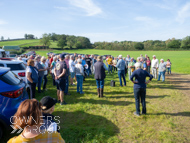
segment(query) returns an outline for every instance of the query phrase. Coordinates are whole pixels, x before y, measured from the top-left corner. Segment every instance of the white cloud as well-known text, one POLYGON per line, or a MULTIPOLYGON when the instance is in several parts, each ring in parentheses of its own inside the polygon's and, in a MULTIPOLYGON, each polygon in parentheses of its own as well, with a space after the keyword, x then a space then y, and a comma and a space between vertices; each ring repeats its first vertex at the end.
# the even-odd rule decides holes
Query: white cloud
POLYGON ((186 3, 178 12, 178 14, 176 18, 176 21, 180 22, 182 25, 186 19, 190 17, 190 3, 186 3))
POLYGON ((69 0, 70 4, 76 7, 83 9, 87 14, 87 16, 92 16, 101 14, 102 12, 101 8, 94 4, 92 0, 69 0))
POLYGON ((144 16, 142 17, 136 17, 135 20, 137 21, 148 22, 152 21, 152 18, 144 16))
POLYGON ((4 25, 8 23, 7 22, 3 20, 0 19, 0 25, 4 25))

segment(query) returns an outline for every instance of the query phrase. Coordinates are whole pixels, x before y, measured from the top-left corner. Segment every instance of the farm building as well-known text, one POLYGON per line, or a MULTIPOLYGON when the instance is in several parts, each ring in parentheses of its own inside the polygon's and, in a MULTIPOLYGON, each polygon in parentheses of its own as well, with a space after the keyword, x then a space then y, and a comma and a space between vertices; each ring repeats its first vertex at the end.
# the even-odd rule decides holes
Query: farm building
POLYGON ((6 51, 7 50, 20 50, 20 47, 18 46, 3 46, 2 49, 6 51))

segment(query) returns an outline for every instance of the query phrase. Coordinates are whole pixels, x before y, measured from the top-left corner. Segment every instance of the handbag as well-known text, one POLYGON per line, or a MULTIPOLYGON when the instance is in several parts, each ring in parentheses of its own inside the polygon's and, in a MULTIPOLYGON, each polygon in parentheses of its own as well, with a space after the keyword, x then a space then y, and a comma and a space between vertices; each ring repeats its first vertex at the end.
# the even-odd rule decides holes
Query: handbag
POLYGON ((111 84, 110 82, 111 87, 115 87, 115 81, 113 80, 111 80, 111 84))

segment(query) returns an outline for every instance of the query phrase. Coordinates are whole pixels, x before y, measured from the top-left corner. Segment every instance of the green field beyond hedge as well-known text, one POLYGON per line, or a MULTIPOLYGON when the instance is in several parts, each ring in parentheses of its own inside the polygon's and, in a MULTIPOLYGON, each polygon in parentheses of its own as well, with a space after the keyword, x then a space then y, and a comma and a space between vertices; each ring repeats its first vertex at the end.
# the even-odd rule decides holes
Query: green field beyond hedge
POLYGON ((135 58, 136 59, 141 54, 145 55, 146 53, 152 60, 152 56, 155 55, 160 60, 162 57, 165 61, 168 59, 170 59, 172 63, 172 72, 179 73, 181 73, 190 74, 190 68, 189 64, 190 58, 190 51, 117 51, 99 50, 92 49, 86 50, 86 49, 84 50, 47 50, 41 50, 36 51, 37 53, 38 54, 44 56, 49 52, 60 53, 64 52, 73 53, 89 54, 93 54, 106 55, 111 54, 112 56, 116 56, 121 54, 122 55, 125 57, 126 57, 128 53, 130 56, 135 58))

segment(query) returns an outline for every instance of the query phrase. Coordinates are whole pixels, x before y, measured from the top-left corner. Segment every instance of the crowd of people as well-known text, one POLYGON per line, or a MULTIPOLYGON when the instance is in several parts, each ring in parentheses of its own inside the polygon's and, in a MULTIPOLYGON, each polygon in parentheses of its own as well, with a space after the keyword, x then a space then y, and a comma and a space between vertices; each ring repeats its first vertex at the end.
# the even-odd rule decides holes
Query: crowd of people
POLYGON ((83 83, 90 75, 94 75, 96 81, 97 89, 97 94, 99 98, 104 98, 104 81, 106 77, 106 70, 108 70, 108 74, 112 74, 115 72, 117 72, 121 87, 126 85, 126 74, 128 74, 128 78, 134 83, 134 95, 135 99, 136 111, 133 113, 138 116, 141 114, 146 114, 146 103, 145 99, 146 95, 146 85, 154 78, 159 81, 162 75, 162 81, 165 81, 165 74, 167 69, 168 74, 171 74, 171 63, 169 59, 165 63, 163 59, 160 59, 160 63, 154 54, 152 61, 146 54, 144 58, 142 54, 136 60, 129 55, 125 58, 120 55, 116 57, 108 56, 104 63, 102 55, 97 57, 93 55, 80 55, 75 54, 71 55, 62 54, 58 55, 51 54, 46 58, 43 56, 38 55, 34 58, 33 56, 29 57, 27 64, 26 72, 27 82, 30 88, 30 99, 26 100, 22 102, 17 111, 14 117, 14 123, 15 128, 18 128, 18 125, 25 130, 22 133, 22 134, 9 140, 10 143, 16 141, 30 141, 37 140, 40 142, 41 140, 50 141, 65 142, 62 138, 59 133, 59 129, 56 123, 52 114, 56 103, 60 103, 60 105, 65 105, 67 104, 64 99, 64 95, 70 95, 69 90, 69 86, 75 86, 77 83, 76 92, 80 94, 84 94, 83 87, 83 83), (36 86, 39 94, 47 90, 46 86, 48 81, 47 76, 50 73, 53 80, 52 85, 56 86, 57 92, 57 99, 47 96, 43 97, 39 103, 35 98, 36 86), (33 118, 38 122, 34 122, 29 120, 28 123, 23 123, 17 124, 18 119, 27 118, 28 115, 33 118), (41 129, 41 118, 45 125, 41 129), (142 104, 142 112, 140 113, 140 100, 142 104), (48 136, 48 131, 54 132, 51 136, 48 136), (49 124, 46 118, 51 117, 51 121, 49 124), (40 128, 40 131, 36 132, 30 130, 36 130, 36 128, 40 128), (146 77, 150 77, 147 82, 146 77), (44 131, 42 136, 42 131, 44 131))

